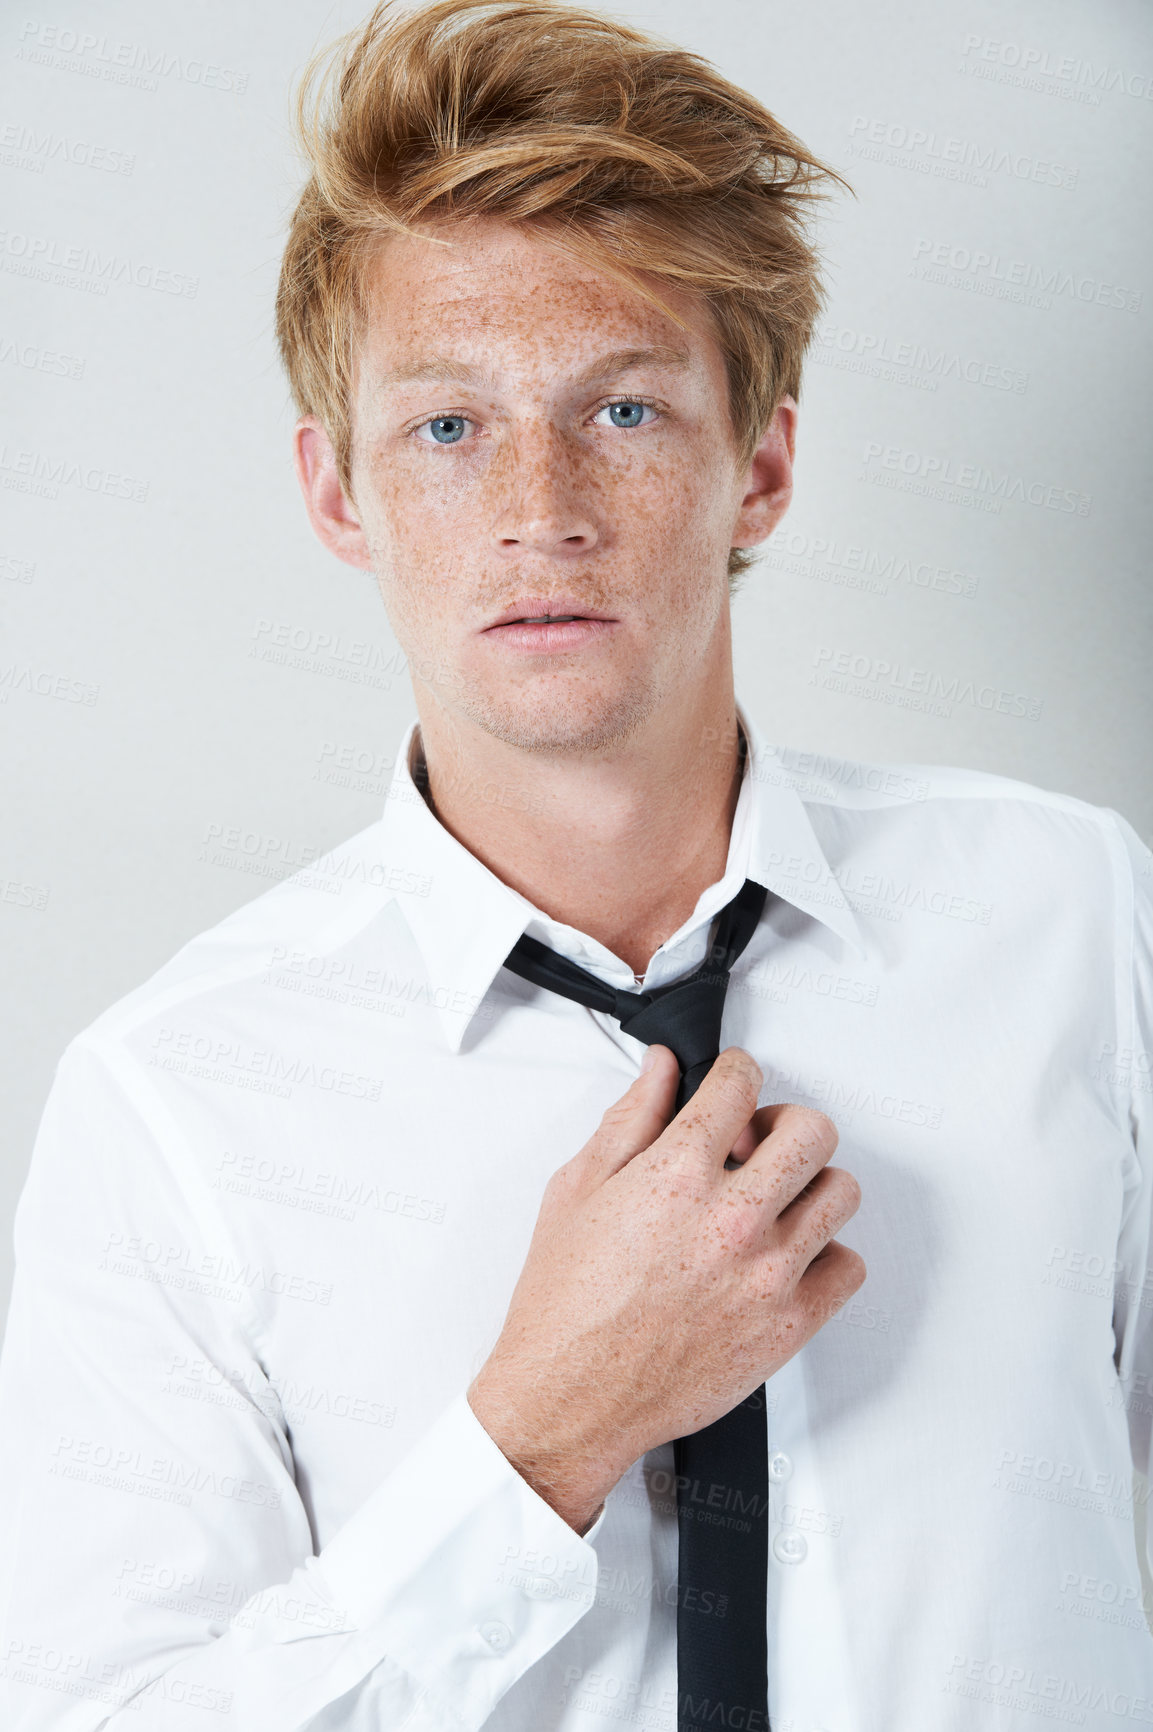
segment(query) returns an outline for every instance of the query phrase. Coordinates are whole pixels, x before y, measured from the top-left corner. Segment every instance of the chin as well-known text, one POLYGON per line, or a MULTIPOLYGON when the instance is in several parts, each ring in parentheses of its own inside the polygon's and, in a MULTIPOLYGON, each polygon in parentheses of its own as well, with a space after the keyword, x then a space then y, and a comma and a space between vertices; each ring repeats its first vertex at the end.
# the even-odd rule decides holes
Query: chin
POLYGON ((549 754, 610 752, 631 740, 651 717, 655 694, 633 690, 609 695, 590 691, 558 693, 551 699, 542 693, 479 693, 474 689, 458 707, 469 720, 497 739, 520 750, 549 754))

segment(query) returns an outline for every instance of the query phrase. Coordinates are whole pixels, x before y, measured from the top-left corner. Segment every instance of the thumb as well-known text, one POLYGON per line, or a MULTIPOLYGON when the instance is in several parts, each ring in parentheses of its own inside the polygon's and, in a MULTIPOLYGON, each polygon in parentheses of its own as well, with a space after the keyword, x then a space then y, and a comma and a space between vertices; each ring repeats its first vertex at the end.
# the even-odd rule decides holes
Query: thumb
POLYGON ((603 1183, 654 1142, 666 1128, 672 1117, 680 1073, 678 1062, 670 1047, 656 1044, 648 1046, 640 1073, 621 1097, 607 1108, 597 1130, 581 1152, 580 1158, 590 1180, 595 1184, 603 1183))

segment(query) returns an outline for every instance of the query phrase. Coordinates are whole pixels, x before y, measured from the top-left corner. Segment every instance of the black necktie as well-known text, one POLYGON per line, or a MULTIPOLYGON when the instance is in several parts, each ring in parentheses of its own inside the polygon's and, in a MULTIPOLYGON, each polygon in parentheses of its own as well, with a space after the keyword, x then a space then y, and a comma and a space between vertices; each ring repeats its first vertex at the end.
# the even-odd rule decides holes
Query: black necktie
MULTIPOLYGON (((742 1727, 747 1732, 770 1732, 767 1697, 768 1447, 763 1384, 733 1410, 690 1436, 674 1440, 679 1550, 677 1613, 678 1732, 715 1732, 716 1727, 742 1727)), ((525 934, 513 948, 503 965, 527 980, 618 1018, 623 1031, 648 1044, 669 1045, 681 1069, 676 1110, 695 1092, 718 1054, 723 1007, 731 968, 755 931, 767 894, 764 887, 748 879, 722 913, 707 957, 692 973, 668 985, 639 993, 615 989, 525 934)))

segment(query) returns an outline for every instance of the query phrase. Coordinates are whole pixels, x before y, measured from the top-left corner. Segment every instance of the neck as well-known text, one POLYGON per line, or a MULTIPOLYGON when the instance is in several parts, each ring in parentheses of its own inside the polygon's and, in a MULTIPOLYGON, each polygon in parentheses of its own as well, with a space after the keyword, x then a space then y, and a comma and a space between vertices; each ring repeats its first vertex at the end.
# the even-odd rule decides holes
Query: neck
POLYGON ((723 877, 743 766, 730 669, 728 679, 683 695, 654 714, 642 730, 613 754, 582 757, 528 753, 475 728, 462 729, 441 708, 418 702, 424 771, 418 778, 429 805, 442 825, 502 880, 551 917, 597 939, 642 977, 654 951, 686 921, 703 890, 723 877))

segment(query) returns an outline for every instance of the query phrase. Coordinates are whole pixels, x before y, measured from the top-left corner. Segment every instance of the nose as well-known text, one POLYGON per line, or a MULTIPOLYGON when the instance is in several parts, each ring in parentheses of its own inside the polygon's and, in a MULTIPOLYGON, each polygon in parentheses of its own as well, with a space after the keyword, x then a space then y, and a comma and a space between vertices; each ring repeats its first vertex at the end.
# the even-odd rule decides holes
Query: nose
POLYGON ((563 557, 588 553, 597 543, 598 535, 587 476, 583 474, 579 455, 554 431, 540 427, 522 431, 509 440, 497 480, 499 502, 492 524, 493 541, 501 552, 513 556, 519 551, 563 557))

